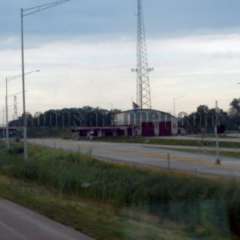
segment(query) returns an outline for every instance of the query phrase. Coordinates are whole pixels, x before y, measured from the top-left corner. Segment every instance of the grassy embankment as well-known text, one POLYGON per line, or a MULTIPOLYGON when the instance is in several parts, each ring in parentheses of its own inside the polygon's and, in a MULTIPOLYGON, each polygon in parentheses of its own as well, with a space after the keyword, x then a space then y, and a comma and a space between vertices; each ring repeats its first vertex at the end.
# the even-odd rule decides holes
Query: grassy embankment
MULTIPOLYGON (((177 148, 173 146, 172 147, 164 148, 164 146, 162 146, 161 149, 170 150, 181 152, 186 152, 193 153, 204 154, 211 155, 215 156, 216 154, 216 150, 214 149, 210 149, 212 150, 207 149, 207 150, 203 148, 199 149, 184 148, 184 149, 177 148)), ((235 158, 240 160, 240 150, 239 152, 229 151, 220 151, 220 157, 222 156, 226 157, 235 158)))
POLYGON ((18 147, 13 148, 9 154, 0 144, 0 167, 1 171, 0 184, 0 196, 22 204, 38 211, 58 221, 71 226, 97 239, 112 239, 169 239, 192 239, 193 235, 197 239, 231 239, 232 235, 237 234, 240 224, 240 188, 238 182, 225 182, 221 180, 211 180, 179 174, 174 174, 136 169, 122 165, 115 165, 97 161, 88 156, 39 147, 30 147, 30 159, 27 163, 22 160, 18 147))
MULTIPOLYGON (((183 152, 202 153, 203 153, 203 149, 205 154, 215 154, 215 152, 214 148, 217 144, 213 141, 209 141, 193 140, 188 140, 166 139, 155 139, 133 138, 105 138, 103 139, 97 139, 97 141, 115 142, 124 143, 134 143, 149 144, 162 146, 164 149, 164 146, 172 146, 172 148, 168 148, 166 149, 179 151, 183 152), (175 146, 186 147, 199 147, 199 150, 195 149, 187 148, 182 149, 178 148, 174 148, 175 146), (204 147, 213 148, 212 150, 204 150, 204 147)), ((236 148, 240 148, 240 142, 224 142, 224 141, 219 143, 221 149, 222 148, 229 148, 229 150, 227 151, 221 151, 221 155, 223 156, 236 158, 240 158, 240 152, 235 152, 230 149, 236 148)))
MULTIPOLYGON (((111 142, 130 143, 140 143, 147 144, 160 145, 179 146, 183 146, 208 147, 215 147, 216 145, 215 141, 204 140, 198 139, 200 140, 177 139, 156 139, 136 138, 127 138, 123 137, 115 138, 110 137, 106 138, 98 139, 95 140, 111 142)), ((232 142, 222 141, 219 143, 221 148, 240 148, 240 142, 232 142)))
MULTIPOLYGON (((152 139, 154 140, 150 140, 149 144, 167 145, 172 146, 173 146, 172 150, 175 150, 184 152, 203 153, 215 155, 215 148, 216 144, 214 141, 188 140, 184 140, 164 139, 155 139, 157 140, 152 139), (174 149, 174 146, 195 147, 199 147, 199 150, 189 149, 174 149), (211 147, 214 149, 209 150, 205 150, 204 147, 211 147)), ((235 152, 230 149, 236 148, 240 148, 240 142, 224 142, 224 141, 219 143, 220 148, 229 148, 229 151, 220 151, 221 155, 226 157, 239 158, 240 160, 240 152, 235 152)))
POLYGON ((28 131, 28 136, 31 138, 56 138, 71 139, 72 135, 71 129, 67 128, 29 128, 28 131))

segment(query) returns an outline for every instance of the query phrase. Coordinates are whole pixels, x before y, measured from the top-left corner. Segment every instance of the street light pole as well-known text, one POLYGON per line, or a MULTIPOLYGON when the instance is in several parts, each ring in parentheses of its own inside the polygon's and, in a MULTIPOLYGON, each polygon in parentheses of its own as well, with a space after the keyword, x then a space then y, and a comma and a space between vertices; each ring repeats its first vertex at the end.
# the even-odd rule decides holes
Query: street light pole
POLYGON ((175 118, 176 116, 176 98, 173 98, 173 114, 175 118))
POLYGON ((6 143, 8 151, 10 149, 9 134, 9 128, 8 113, 8 80, 7 78, 5 79, 6 83, 6 91, 5 102, 6 106, 5 104, 6 108, 5 106, 6 112, 6 143))
POLYGON ((215 114, 216 114, 215 118, 216 118, 215 126, 215 130, 216 146, 216 164, 219 165, 221 164, 220 155, 220 148, 218 134, 218 101, 216 101, 215 114))
POLYGON ((5 110, 6 110, 3 106, 2 113, 2 125, 4 128, 5 122, 5 110))
POLYGON ((57 111, 55 111, 55 124, 56 130, 58 127, 58 120, 57 111))
POLYGON ((27 138, 27 124, 26 107, 25 89, 25 64, 24 47, 24 10, 22 7, 21 12, 21 51, 22 69, 22 80, 23 104, 23 129, 24 147, 24 160, 26 161, 28 158, 27 138))
MULTIPOLYGON (((17 76, 7 77, 5 78, 6 84, 6 95, 5 102, 6 116, 5 114, 6 120, 6 140, 8 150, 10 148, 9 133, 9 119, 8 102, 9 95, 8 92, 8 84, 10 80, 13 80, 18 78, 22 76, 20 75, 15 75, 17 76)), ((34 71, 28 72, 24 74, 24 78, 25 80, 25 76, 31 74, 35 72, 40 72, 40 70, 36 70, 34 71)), ((15 93, 15 95, 22 93, 25 97, 25 92, 18 92, 20 93, 15 93)), ((25 90, 25 87, 24 88, 25 90)))
POLYGON ((24 17, 26 17, 46 10, 57 6, 64 3, 71 1, 69 0, 59 0, 57 1, 53 1, 53 2, 40 5, 30 8, 25 9, 21 8, 20 10, 21 26, 21 55, 22 75, 22 81, 23 101, 23 115, 24 121, 23 126, 24 146, 24 160, 26 161, 28 158, 27 131, 27 122, 26 107, 25 88, 25 65, 24 46, 24 17))

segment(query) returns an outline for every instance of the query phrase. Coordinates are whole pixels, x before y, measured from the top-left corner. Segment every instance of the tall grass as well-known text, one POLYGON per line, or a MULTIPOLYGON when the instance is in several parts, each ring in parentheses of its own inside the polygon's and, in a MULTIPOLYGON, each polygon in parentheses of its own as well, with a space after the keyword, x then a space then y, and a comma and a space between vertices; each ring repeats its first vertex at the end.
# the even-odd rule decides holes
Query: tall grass
POLYGON ((28 131, 28 136, 31 138, 59 138, 70 139, 72 138, 72 134, 71 129, 67 128, 49 128, 45 127, 47 128, 29 128, 28 131))
POLYGON ((130 167, 110 164, 98 161, 89 156, 83 155, 76 153, 67 153, 60 150, 56 150, 40 147, 32 146, 30 149, 30 159, 26 162, 22 161, 22 156, 17 154, 19 152, 19 147, 14 147, 8 154, 0 144, 0 165, 2 173, 13 176, 17 178, 28 180, 56 189, 61 192, 80 196, 110 203, 117 207, 121 207, 130 206, 139 208, 143 208, 154 215, 169 219, 181 223, 187 224, 189 228, 196 232, 201 236, 207 236, 217 232, 217 236, 229 235, 231 231, 237 234, 240 224, 240 188, 237 181, 219 181, 206 179, 178 174, 170 174, 151 171, 140 170, 130 167))

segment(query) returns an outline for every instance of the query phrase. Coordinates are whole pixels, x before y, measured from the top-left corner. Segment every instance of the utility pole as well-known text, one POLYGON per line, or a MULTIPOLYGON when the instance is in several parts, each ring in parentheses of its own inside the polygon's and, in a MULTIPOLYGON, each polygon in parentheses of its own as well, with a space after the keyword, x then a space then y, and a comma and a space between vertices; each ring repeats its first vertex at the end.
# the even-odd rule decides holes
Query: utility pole
POLYGON ((52 128, 52 112, 49 112, 49 128, 52 128))
POLYGON ((23 104, 23 129, 24 147, 24 160, 27 160, 28 156, 27 141, 27 122, 26 109, 25 92, 25 63, 24 46, 24 10, 22 7, 20 11, 21 21, 21 59, 22 65, 21 63, 22 69, 22 80, 23 104))
POLYGON ((5 105, 6 112, 6 116, 5 114, 6 118, 6 143, 8 151, 10 149, 9 134, 9 127, 8 112, 8 80, 7 78, 5 79, 6 83, 6 92, 5 101, 6 107, 5 105))
POLYGON ((3 106, 2 113, 2 122, 4 128, 5 122, 5 108, 3 106))
POLYGON ((46 128, 46 124, 47 126, 46 121, 47 123, 46 116, 46 111, 43 115, 43 128, 46 128))
POLYGON ((55 111, 55 124, 56 130, 58 127, 58 118, 57 111, 55 111))
MULTIPOLYGON (((17 75, 15 76, 7 77, 5 78, 6 84, 6 97, 5 101, 6 105, 6 135, 7 146, 8 150, 10 148, 9 133, 9 123, 8 118, 9 120, 8 102, 8 96, 9 98, 8 91, 8 84, 10 80, 19 79, 17 78, 21 77, 21 75, 17 75)), ((14 110, 16 114, 17 117, 17 99, 16 95, 20 93, 15 93, 14 98, 14 110)), ((25 77, 27 75, 29 75, 33 73, 38 72, 41 70, 36 70, 34 71, 33 71, 25 73, 25 77)))
POLYGON ((205 127, 206 135, 208 132, 208 112, 206 113, 205 111, 205 127))
POLYGON ((68 127, 71 128, 71 113, 69 109, 68 114, 68 127))
POLYGON ((173 116, 176 117, 176 98, 173 98, 173 116))
POLYGON ((98 127, 98 109, 96 112, 96 127, 98 127))
POLYGON ((176 107, 177 103, 177 100, 184 98, 184 96, 179 96, 181 97, 174 97, 173 100, 173 116, 176 117, 177 117, 177 112, 176 114, 177 109, 176 111, 177 105, 176 107))
POLYGON ((16 120, 17 120, 18 116, 18 107, 17 100, 17 96, 16 94, 13 98, 14 106, 14 110, 13 119, 16 120))
POLYGON ((219 143, 218 128, 219 120, 218 113, 219 109, 218 108, 218 101, 216 101, 215 114, 215 131, 216 147, 216 164, 219 165, 221 164, 220 155, 220 148, 219 143))

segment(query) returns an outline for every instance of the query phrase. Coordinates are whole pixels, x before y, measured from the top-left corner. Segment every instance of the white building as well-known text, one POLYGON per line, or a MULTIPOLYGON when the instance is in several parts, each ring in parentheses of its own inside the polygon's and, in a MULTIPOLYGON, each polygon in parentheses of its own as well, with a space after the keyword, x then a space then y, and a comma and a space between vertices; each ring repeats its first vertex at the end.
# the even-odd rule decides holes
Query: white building
POLYGON ((170 114, 160 111, 148 109, 137 109, 135 110, 131 110, 115 114, 113 121, 114 126, 119 127, 126 127, 130 129, 128 135, 139 136, 167 136, 176 135, 178 132, 178 122, 176 118, 170 114))

